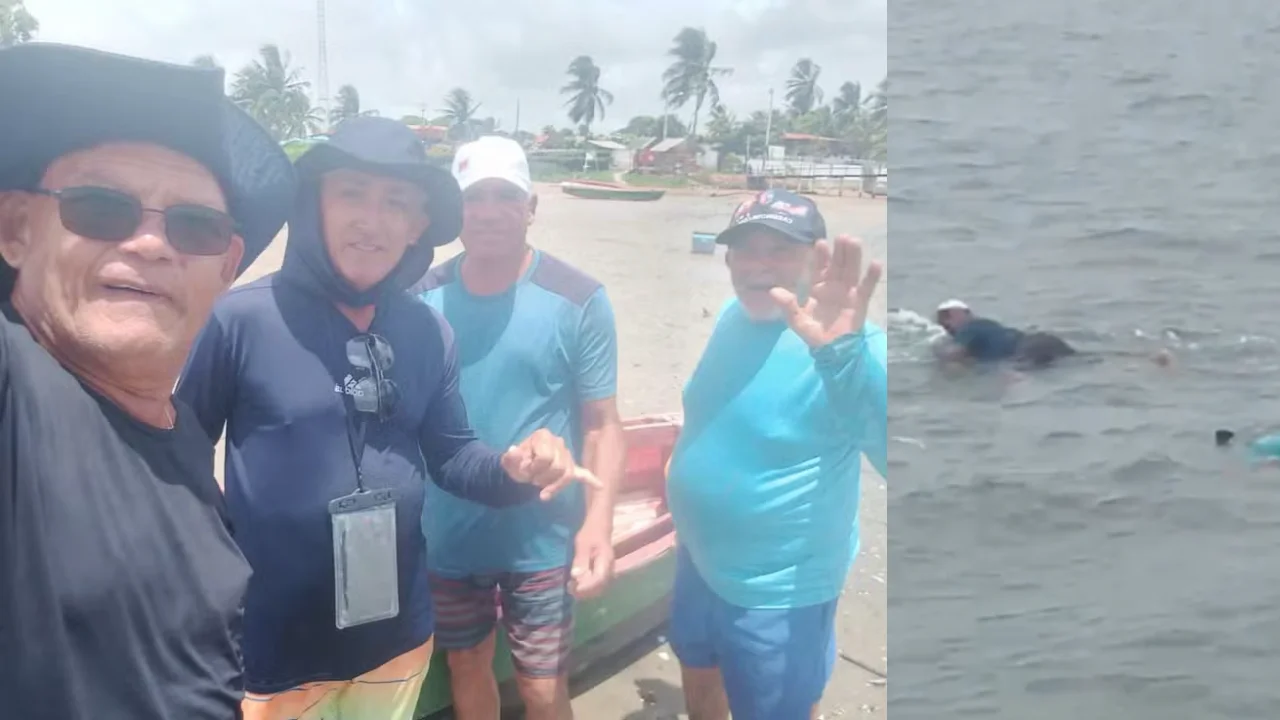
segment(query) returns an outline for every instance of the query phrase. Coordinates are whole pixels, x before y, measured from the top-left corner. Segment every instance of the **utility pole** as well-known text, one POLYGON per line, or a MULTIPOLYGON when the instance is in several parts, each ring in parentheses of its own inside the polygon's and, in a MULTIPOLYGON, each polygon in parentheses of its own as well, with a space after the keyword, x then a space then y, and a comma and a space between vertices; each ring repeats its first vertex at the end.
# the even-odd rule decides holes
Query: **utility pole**
POLYGON ((769 150, 771 134, 772 119, 774 95, 774 91, 771 87, 768 93, 769 98, 765 136, 764 160, 767 162, 769 158, 769 150))
POLYGON ((318 77, 317 88, 318 103, 322 114, 322 125, 327 131, 330 117, 329 108, 327 53, 325 9, 325 0, 317 0, 318 63, 317 70, 318 77))
POLYGON ((514 137, 519 134, 520 122, 520 100, 518 97, 516 100, 515 121, 512 136, 514 137))

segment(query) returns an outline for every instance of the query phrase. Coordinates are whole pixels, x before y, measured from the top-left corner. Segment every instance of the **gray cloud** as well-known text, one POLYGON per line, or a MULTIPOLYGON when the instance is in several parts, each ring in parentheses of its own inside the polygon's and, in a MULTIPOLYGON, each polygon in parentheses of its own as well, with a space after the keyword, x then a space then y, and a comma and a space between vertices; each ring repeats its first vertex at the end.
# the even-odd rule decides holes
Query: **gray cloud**
MULTIPOLYGON (((326 0, 330 93, 346 82, 359 88, 364 105, 391 116, 437 110, 450 87, 464 86, 484 105, 480 114, 497 116, 508 129, 514 122, 517 97, 521 105, 521 126, 568 125, 558 90, 565 82, 564 70, 575 55, 590 54, 603 69, 602 84, 616 95, 603 127, 621 127, 632 115, 660 113, 660 77, 673 36, 685 25, 702 26, 719 45, 718 62, 735 70, 720 83, 725 104, 740 115, 765 106, 769 86, 781 96, 790 66, 800 57, 810 57, 823 67, 822 85, 829 96, 846 80, 857 80, 867 87, 879 81, 886 72, 886 0, 542 0, 536 3, 514 0, 326 0)), ((249 60, 262 43, 273 42, 290 52, 309 80, 314 80, 317 63, 315 0, 111 0, 25 0, 28 8, 42 23, 40 39, 75 43, 165 60, 185 61, 207 52, 232 70, 249 60)))

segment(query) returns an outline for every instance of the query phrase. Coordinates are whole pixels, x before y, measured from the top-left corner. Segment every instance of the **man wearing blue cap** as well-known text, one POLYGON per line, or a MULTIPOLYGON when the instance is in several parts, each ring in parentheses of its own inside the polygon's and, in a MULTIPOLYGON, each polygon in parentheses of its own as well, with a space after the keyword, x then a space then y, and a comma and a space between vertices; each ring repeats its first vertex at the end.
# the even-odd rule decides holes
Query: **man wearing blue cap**
POLYGON ((668 495, 680 542, 669 640, 683 668, 683 686, 690 717, 702 720, 738 720, 802 720, 815 717, 835 656, 834 615, 845 577, 857 553, 860 461, 864 454, 882 475, 886 475, 887 345, 884 331, 867 322, 868 308, 882 271, 878 262, 863 267, 861 243, 843 235, 827 243, 825 221, 811 199, 770 189, 741 204, 717 242, 727 245, 726 260, 736 297, 722 310, 708 345, 684 391, 684 426, 668 469, 668 495))
POLYGON ((281 271, 231 291, 220 299, 192 354, 177 393, 191 404, 211 439, 227 432, 226 495, 238 542, 254 571, 245 603, 246 720, 411 720, 432 651, 434 621, 420 521, 427 480, 459 496, 500 507, 548 497, 575 480, 597 482, 575 464, 562 439, 538 430, 504 453, 478 442, 459 391, 459 368, 452 330, 442 316, 404 291, 428 270, 436 247, 455 240, 462 224, 461 191, 449 171, 428 165, 423 146, 405 124, 384 118, 360 117, 343 121, 330 139, 298 159, 299 191, 289 226, 289 242, 281 271))
POLYGON ((293 169, 276 142, 224 96, 222 71, 177 66, 61 45, 27 44, 0 51, 0 299, 0 609, 0 716, 25 720, 230 720, 238 717, 243 686, 239 642, 240 610, 251 571, 234 543, 212 467, 213 446, 189 407, 171 396, 179 371, 217 296, 254 260, 283 226, 295 189, 293 169))

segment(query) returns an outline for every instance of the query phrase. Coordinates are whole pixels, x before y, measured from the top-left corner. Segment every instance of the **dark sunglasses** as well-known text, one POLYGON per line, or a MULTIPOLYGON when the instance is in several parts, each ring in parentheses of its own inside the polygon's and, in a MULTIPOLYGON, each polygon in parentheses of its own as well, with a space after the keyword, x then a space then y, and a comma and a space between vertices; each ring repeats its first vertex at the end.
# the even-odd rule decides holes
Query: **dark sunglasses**
POLYGON ((347 359, 353 367, 368 373, 354 383, 349 393, 357 412, 374 414, 380 421, 385 421, 394 415, 399 399, 398 386, 384 374, 394 365, 394 352, 385 338, 372 334, 363 334, 351 338, 346 344, 347 359))
POLYGON ((36 189, 34 193, 57 199, 61 224, 69 231, 86 238, 108 242, 121 242, 133 236, 141 225, 145 213, 160 213, 164 219, 164 231, 168 242, 180 253, 203 256, 221 255, 228 250, 237 231, 235 222, 228 214, 209 207, 193 204, 177 204, 161 210, 145 208, 137 198, 118 190, 93 186, 78 186, 58 190, 36 189))

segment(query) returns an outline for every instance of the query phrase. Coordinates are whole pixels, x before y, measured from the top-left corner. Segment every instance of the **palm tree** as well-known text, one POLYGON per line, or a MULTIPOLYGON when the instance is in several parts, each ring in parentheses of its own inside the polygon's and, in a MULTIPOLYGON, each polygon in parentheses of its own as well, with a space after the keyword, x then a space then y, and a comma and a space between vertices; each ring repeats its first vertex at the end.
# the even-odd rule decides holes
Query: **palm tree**
POLYGON ((0 48, 8 47, 33 40, 39 29, 39 22, 24 6, 23 0, 0 0, 0 48))
POLYGON ((347 84, 339 87, 336 96, 336 104, 330 111, 330 125, 336 125, 348 118, 356 117, 362 114, 360 106, 360 98, 357 90, 353 85, 347 84))
POLYGON ((855 118, 861 111, 863 99, 861 86, 858 82, 848 81, 840 86, 838 96, 832 100, 832 109, 837 116, 843 120, 855 118))
POLYGON ((208 54, 202 54, 192 59, 190 63, 192 66, 207 69, 219 69, 222 67, 213 56, 208 54))
POLYGON ((878 84, 876 90, 863 102, 870 110, 869 115, 871 120, 878 124, 883 124, 887 125, 888 115, 888 102, 887 97, 888 93, 887 76, 878 84))
POLYGON ((786 99, 795 114, 801 115, 809 112, 822 103, 823 97, 823 92, 817 84, 821 71, 821 66, 817 64, 807 57, 798 61, 793 68, 790 77, 787 81, 786 99))
POLYGON ((737 130, 738 124, 734 117, 723 104, 716 104, 711 109, 706 129, 708 138, 714 143, 722 143, 729 139, 737 130))
POLYGON ((675 36, 673 48, 667 54, 675 59, 671 65, 663 74, 664 86, 661 94, 669 108, 680 109, 692 99, 695 103, 689 135, 696 138, 699 112, 708 96, 713 106, 719 104, 719 90, 714 78, 729 76, 732 72, 732 68, 713 66, 718 45, 709 39, 704 29, 685 27, 675 36))
POLYGON ((599 83, 601 70, 594 62, 591 57, 583 55, 575 58, 570 64, 566 72, 572 80, 560 89, 561 94, 573 93, 566 103, 571 121, 584 126, 584 136, 590 139, 590 127, 597 119, 604 120, 606 108, 615 99, 610 92, 602 88, 599 83))
POLYGON ((887 156, 888 132, 888 89, 886 76, 877 86, 874 92, 863 103, 868 108, 867 119, 868 143, 871 149, 872 158, 883 162, 887 156))
POLYGON ((440 110, 445 121, 450 127, 450 135, 464 139, 470 139, 472 122, 481 103, 473 103, 473 99, 469 92, 463 88, 459 87, 450 91, 444 99, 445 107, 440 110))
POLYGON ((318 133, 322 121, 319 110, 312 106, 308 93, 309 83, 301 79, 300 71, 290 66, 291 58, 274 44, 267 44, 260 47, 258 58, 247 65, 236 74, 232 84, 231 98, 256 119, 279 140, 318 133))

